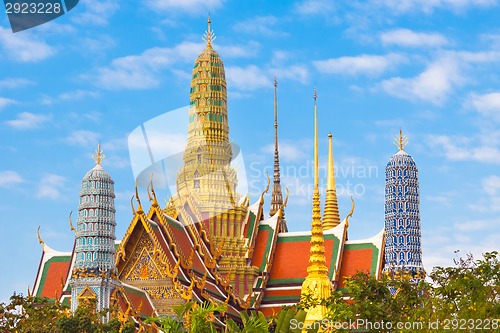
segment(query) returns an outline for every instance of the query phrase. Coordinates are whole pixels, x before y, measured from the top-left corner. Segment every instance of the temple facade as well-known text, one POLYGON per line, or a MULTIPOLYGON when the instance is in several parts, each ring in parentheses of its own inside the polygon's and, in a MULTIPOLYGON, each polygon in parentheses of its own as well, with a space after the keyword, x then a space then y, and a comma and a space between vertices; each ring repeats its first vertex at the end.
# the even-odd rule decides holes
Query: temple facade
MULTIPOLYGON (((290 232, 284 217, 289 194, 284 197, 280 181, 278 138, 277 82, 274 80, 274 170, 272 187, 270 179, 259 197, 252 203, 250 198, 237 193, 237 174, 231 163, 233 156, 229 135, 227 99, 224 64, 212 45, 215 37, 208 23, 205 48, 195 61, 191 80, 188 137, 184 153, 184 165, 177 175, 177 191, 162 208, 155 194, 153 178, 148 187, 149 208, 145 210, 136 189, 132 217, 127 230, 120 241, 114 242, 114 230, 113 181, 101 167, 101 158, 83 179, 74 249, 68 252, 57 252, 43 243, 42 256, 34 288, 35 295, 57 299, 76 307, 80 299, 87 297, 98 299, 99 308, 114 305, 138 318, 151 315, 171 314, 173 306, 191 300, 224 303, 228 309, 225 315, 237 318, 239 310, 258 309, 269 317, 283 306, 299 303, 301 295, 312 293, 325 298, 332 290, 344 288, 345 278, 363 270, 377 278, 381 276, 385 264, 392 265, 395 252, 397 266, 421 265, 421 254, 414 254, 414 246, 404 250, 385 239, 387 233, 400 235, 387 220, 400 221, 397 216, 386 215, 386 225, 381 224, 381 231, 369 239, 357 240, 348 239, 349 219, 354 211, 354 201, 351 211, 342 218, 338 208, 331 134, 329 137, 329 163, 325 203, 322 215, 318 174, 318 137, 317 122, 321 115, 315 90, 311 116, 314 120, 314 152, 315 170, 311 229, 299 232, 290 232), (270 206, 264 203, 271 187, 270 206), (404 262, 399 260, 404 251, 404 262)), ((420 236, 419 223, 407 217, 403 225, 411 236, 420 236)), ((308 314, 307 320, 313 321, 323 315, 321 307, 308 314)), ((407 211, 416 207, 411 202, 405 201, 407 211)), ((408 172, 405 177, 416 177, 416 173, 408 172)), ((406 193, 416 193, 413 188, 406 193)))

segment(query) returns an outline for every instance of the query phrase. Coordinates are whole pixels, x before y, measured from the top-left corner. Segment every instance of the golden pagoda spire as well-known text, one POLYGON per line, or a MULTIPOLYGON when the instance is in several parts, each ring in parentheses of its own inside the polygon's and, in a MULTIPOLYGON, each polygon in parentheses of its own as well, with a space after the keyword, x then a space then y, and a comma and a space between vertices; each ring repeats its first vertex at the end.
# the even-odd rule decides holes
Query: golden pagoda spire
POLYGON ((394 140, 393 144, 401 151, 403 151, 405 147, 406 147, 408 143, 408 139, 406 135, 403 135, 402 129, 400 127, 400 130, 399 137, 396 137, 394 140))
POLYGON ((102 150, 101 149, 101 145, 99 142, 98 147, 95 153, 92 157, 96 164, 101 164, 105 157, 105 156, 102 150))
POLYGON ((332 143, 332 136, 331 132, 328 136, 329 140, 328 170, 327 180, 326 197, 324 213, 323 222, 323 230, 327 230, 332 228, 340 224, 340 219, 337 196, 336 191, 336 184, 334 167, 334 163, 332 143))
POLYGON ((207 46, 211 46, 212 42, 215 41, 216 37, 214 32, 211 29, 211 23, 210 14, 208 17, 207 24, 208 26, 204 36, 202 39, 207 43, 207 46))
POLYGON ((274 169, 273 188, 271 198, 271 204, 270 215, 272 216, 276 214, 281 207, 281 219, 279 227, 279 232, 286 232, 288 231, 284 215, 282 188, 280 182, 279 150, 278 147, 278 124, 277 101, 277 83, 276 76, 274 76, 274 128, 275 132, 274 139, 274 169))
MULTIPOLYGON (((302 285, 301 293, 301 297, 309 295, 318 300, 323 300, 331 295, 331 282, 328 273, 328 269, 326 265, 326 259, 323 232, 321 219, 320 198, 318 183, 318 135, 317 112, 316 101, 317 97, 316 86, 314 89, 314 186, 312 212, 312 220, 311 239, 309 265, 307 269, 307 276, 302 285)), ((326 307, 323 305, 318 305, 314 307, 307 309, 305 324, 309 324, 324 319, 326 312, 326 307)))

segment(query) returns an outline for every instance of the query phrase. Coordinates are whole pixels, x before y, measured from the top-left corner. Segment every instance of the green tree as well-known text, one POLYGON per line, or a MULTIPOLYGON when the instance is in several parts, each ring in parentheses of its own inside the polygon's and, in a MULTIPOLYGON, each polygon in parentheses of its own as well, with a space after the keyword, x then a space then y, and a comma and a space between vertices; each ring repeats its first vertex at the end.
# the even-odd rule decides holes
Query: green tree
POLYGON ((94 312, 95 304, 89 303, 82 303, 73 314, 69 307, 57 302, 52 301, 46 298, 41 298, 33 296, 26 297, 14 294, 10 299, 10 304, 0 304, 0 332, 39 333, 131 333, 135 331, 135 326, 130 319, 123 325, 116 318, 111 320, 107 323, 102 323, 102 318, 108 316, 109 311, 107 310, 98 313, 94 312))

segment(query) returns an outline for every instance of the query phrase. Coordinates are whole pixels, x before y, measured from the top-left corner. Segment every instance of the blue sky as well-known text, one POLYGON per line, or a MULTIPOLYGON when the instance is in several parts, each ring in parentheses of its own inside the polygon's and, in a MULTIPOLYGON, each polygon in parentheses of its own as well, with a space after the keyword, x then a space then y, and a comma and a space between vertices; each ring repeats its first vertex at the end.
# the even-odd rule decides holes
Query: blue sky
MULTIPOLYGON (((49 246, 59 251, 71 251, 73 239, 67 220, 70 211, 76 211, 81 178, 94 166, 91 156, 100 141, 107 157, 103 165, 115 180, 117 216, 117 239, 122 237, 132 217, 130 204, 135 182, 130 163, 128 136, 138 126, 170 111, 188 105, 191 68, 198 53, 204 48, 202 39, 209 11, 217 38, 214 45, 225 62, 231 138, 241 149, 252 203, 265 186, 264 171, 272 166, 273 117, 273 75, 277 75, 282 182, 291 190, 286 215, 290 231, 308 230, 311 218, 312 100, 313 85, 317 84, 321 166, 326 166, 328 132, 333 132, 341 217, 349 213, 352 194, 357 206, 349 228, 349 239, 364 239, 375 235, 384 225, 384 173, 386 162, 397 150, 391 143, 401 127, 410 140, 406 151, 414 157, 420 171, 423 260, 428 271, 435 265, 451 265, 457 249, 460 254, 499 250, 500 165, 500 30, 498 23, 500 5, 498 0, 388 0, 335 2, 319 0, 287 1, 183 0, 150 0, 146 1, 88 0, 57 20, 27 31, 11 34, 6 15, 0 14, 0 253, 0 301, 5 301, 15 291, 24 293, 33 284, 41 253, 35 231, 40 224, 42 237, 49 246)), ((169 126, 158 144, 168 149, 173 143, 169 126)), ((158 191, 162 200, 168 197, 167 191, 158 191)), ((147 197, 142 190, 143 204, 147 197)))

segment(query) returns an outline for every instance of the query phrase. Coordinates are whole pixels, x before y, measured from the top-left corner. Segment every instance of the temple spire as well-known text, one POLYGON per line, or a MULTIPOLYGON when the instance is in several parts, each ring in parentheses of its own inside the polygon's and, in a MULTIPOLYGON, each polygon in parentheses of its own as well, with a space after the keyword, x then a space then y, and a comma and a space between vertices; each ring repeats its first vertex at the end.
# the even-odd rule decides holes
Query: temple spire
POLYGON ((327 230, 332 228, 340 224, 340 219, 337 196, 336 191, 336 184, 334 167, 334 163, 332 143, 332 136, 331 132, 328 136, 329 140, 328 170, 327 180, 326 197, 324 213, 323 222, 323 230, 327 230))
POLYGON ((216 37, 214 32, 211 29, 211 22, 210 15, 208 16, 207 25, 207 30, 205 33, 204 37, 202 38, 207 44, 207 46, 211 46, 212 42, 215 41, 216 37))
POLYGON ((317 122, 317 108, 316 104, 317 96, 316 86, 314 86, 314 91, 313 95, 314 101, 314 189, 316 190, 318 187, 318 143, 317 122))
POLYGON ((281 216, 281 220, 279 228, 279 232, 286 232, 288 231, 284 215, 282 188, 280 182, 279 150, 278 147, 278 125, 277 102, 277 83, 276 76, 274 76, 274 142, 274 172, 273 185, 270 214, 272 216, 276 214, 280 208, 282 209, 281 216))
MULTIPOLYGON (((318 136, 317 109, 316 105, 317 93, 315 87, 314 92, 314 186, 312 212, 312 218, 311 239, 309 265, 307 269, 307 276, 302 285, 301 293, 301 297, 309 295, 318 300, 323 300, 331 295, 331 282, 328 273, 329 271, 326 265, 326 261, 323 231, 321 217, 320 200, 320 196, 318 184, 318 136)), ((308 309, 305 321, 305 324, 323 320, 327 311, 325 305, 317 305, 316 307, 308 309)))
POLYGON ((98 147, 95 153, 92 157, 96 164, 99 165, 101 164, 105 157, 105 156, 102 150, 101 149, 101 145, 99 142, 98 147))
POLYGON ((400 127, 400 130, 399 137, 396 137, 394 140, 393 144, 401 151, 403 151, 405 147, 406 147, 408 143, 408 139, 406 135, 403 135, 402 129, 400 127))

